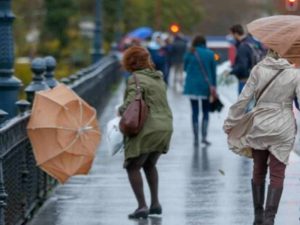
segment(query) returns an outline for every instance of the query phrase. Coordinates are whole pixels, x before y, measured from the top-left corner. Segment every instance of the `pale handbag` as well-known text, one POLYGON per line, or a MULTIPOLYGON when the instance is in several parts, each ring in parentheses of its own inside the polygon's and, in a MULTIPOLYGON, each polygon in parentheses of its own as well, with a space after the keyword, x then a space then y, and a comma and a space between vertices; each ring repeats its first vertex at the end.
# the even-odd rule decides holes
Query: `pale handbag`
POLYGON ((112 156, 119 152, 123 149, 123 135, 119 128, 119 124, 121 119, 121 117, 116 117, 108 122, 106 132, 106 137, 108 145, 108 149, 109 151, 112 156))

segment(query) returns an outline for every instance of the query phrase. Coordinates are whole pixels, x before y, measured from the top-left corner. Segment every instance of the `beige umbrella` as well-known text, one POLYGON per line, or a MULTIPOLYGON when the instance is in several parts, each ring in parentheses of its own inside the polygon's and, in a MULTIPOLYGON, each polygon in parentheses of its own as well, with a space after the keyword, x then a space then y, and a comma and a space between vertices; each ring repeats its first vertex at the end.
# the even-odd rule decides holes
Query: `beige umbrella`
POLYGON ((63 183, 71 176, 78 174, 87 174, 91 167, 101 136, 96 117, 96 111, 85 102, 70 89, 64 85, 61 84, 51 90, 43 91, 36 93, 33 105, 31 117, 27 128, 29 137, 33 147, 33 151, 38 165, 47 173, 63 183))
POLYGON ((296 65, 300 65, 300 16, 286 15, 277 15, 279 16, 274 16, 258 19, 254 21, 247 25, 248 31, 257 38, 269 48, 273 49, 277 52, 283 57, 296 64, 296 65))

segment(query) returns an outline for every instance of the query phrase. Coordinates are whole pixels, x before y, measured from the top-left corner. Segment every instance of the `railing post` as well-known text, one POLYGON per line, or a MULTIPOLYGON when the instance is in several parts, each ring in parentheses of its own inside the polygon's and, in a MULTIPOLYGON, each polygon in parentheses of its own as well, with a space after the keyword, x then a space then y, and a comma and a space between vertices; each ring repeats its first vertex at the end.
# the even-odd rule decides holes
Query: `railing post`
POLYGON ((35 92, 49 89, 49 86, 45 83, 43 75, 45 71, 46 67, 45 60, 41 58, 37 58, 32 61, 32 65, 31 68, 34 74, 33 79, 33 81, 26 87, 25 91, 27 95, 27 101, 29 101, 32 105, 34 98, 35 92))
POLYGON ((15 102, 17 101, 20 87, 22 82, 14 76, 13 77, 14 71, 13 67, 14 65, 14 48, 13 37, 12 24, 15 17, 11 10, 11 0, 0 0, 0 108, 8 112, 10 118, 16 115, 16 109, 15 102))
POLYGON ((57 64, 55 58, 51 56, 46 56, 48 57, 45 57, 46 68, 45 79, 46 84, 51 88, 54 88, 58 83, 56 79, 55 78, 54 72, 57 64))
POLYGON ((8 113, 0 109, 0 129, 2 127, 2 123, 4 123, 4 122, 7 118, 8 117, 8 113))
POLYGON ((6 203, 7 195, 5 191, 4 182, 3 164, 3 159, 4 158, 0 157, 0 225, 5 225, 5 219, 4 215, 6 203))
POLYGON ((26 151, 22 151, 21 155, 18 156, 21 157, 22 161, 21 162, 20 168, 21 176, 21 182, 22 198, 21 205, 23 213, 24 218, 26 219, 26 210, 28 206, 27 205, 27 187, 29 171, 27 167, 28 162, 26 160, 26 151))
POLYGON ((24 114, 30 107, 30 103, 28 101, 24 100, 20 100, 16 102, 16 104, 18 108, 19 115, 22 115, 20 116, 24 115, 24 114))
POLYGON ((95 63, 100 60, 103 55, 102 48, 102 0, 96 0, 96 4, 95 11, 96 11, 95 16, 95 24, 94 37, 94 41, 92 53, 92 59, 93 63, 95 63))

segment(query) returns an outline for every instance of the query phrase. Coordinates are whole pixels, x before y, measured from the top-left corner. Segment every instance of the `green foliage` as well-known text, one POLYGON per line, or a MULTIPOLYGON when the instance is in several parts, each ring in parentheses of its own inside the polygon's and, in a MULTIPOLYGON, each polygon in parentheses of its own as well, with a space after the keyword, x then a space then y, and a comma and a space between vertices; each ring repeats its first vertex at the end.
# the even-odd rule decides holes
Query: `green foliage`
POLYGON ((111 42, 116 38, 116 33, 120 24, 118 22, 118 13, 120 13, 118 7, 120 7, 120 5, 117 5, 123 0, 104 0, 103 3, 103 20, 104 18, 103 25, 103 30, 106 32, 103 32, 104 36, 104 40, 111 42))
POLYGON ((15 73, 16 77, 17 77, 21 80, 23 85, 21 88, 20 95, 20 99, 24 99, 26 98, 24 90, 29 84, 32 80, 32 74, 30 66, 30 63, 25 61, 26 62, 16 62, 15 67, 15 73))
POLYGON ((39 52, 44 55, 51 55, 55 57, 58 62, 57 75, 59 78, 70 75, 73 72, 78 69, 86 66, 90 64, 90 42, 80 35, 79 24, 81 19, 79 2, 72 0, 44 0, 45 8, 47 12, 44 20, 42 32, 42 40, 39 46, 39 52))
POLYGON ((61 48, 67 46, 70 39, 67 33, 72 17, 78 15, 76 12, 78 11, 78 7, 77 6, 76 1, 70 0, 45 0, 45 8, 47 13, 46 14, 43 27, 43 36, 47 39, 51 39, 55 38, 59 40, 61 48))
MULTIPOLYGON (((42 56, 51 55, 56 58, 58 65, 56 72, 58 77, 68 76, 75 71, 90 64, 91 60, 90 50, 92 49, 92 40, 81 35, 79 25, 82 20, 94 22, 95 18, 95 8, 96 0, 30 0, 30 5, 28 0, 13 0, 13 10, 16 15, 14 27, 16 46, 16 57, 23 56, 33 58, 37 56, 42 56), (28 42, 26 36, 36 30, 39 34, 36 41, 28 42)), ((184 32, 192 33, 196 24, 201 20, 202 10, 200 3, 196 4, 197 0, 182 1, 176 0, 102 0, 102 20, 103 49, 109 50, 111 44, 120 34, 124 34, 140 26, 147 26, 164 31, 168 30, 170 24, 176 22, 180 24, 184 32)), ((31 73, 22 69, 17 64, 17 72, 26 85, 31 78, 31 73)))
MULTIPOLYGON (((163 31, 168 31, 170 24, 177 23, 181 26, 183 32, 190 34, 194 32, 198 24, 200 23, 203 13, 202 7, 197 0, 181 1, 183 0, 106 0, 102 0, 103 8, 102 16, 103 20, 103 30, 104 42, 112 43, 115 40, 118 32, 124 34, 138 27, 145 26, 149 26, 155 29, 163 31)), ((80 0, 80 6, 82 15, 87 18, 91 18, 93 20, 95 0, 93 1, 80 0)))
POLYGON ((26 41, 26 37, 30 31, 31 31, 35 28, 39 30, 42 24, 43 19, 45 12, 43 5, 43 0, 31 0, 29 5, 27 0, 13 0, 12 3, 12 9, 16 17, 13 24, 14 28, 14 37, 16 44, 16 56, 34 56, 36 49, 35 43, 29 43, 26 41))
POLYGON ((159 30, 167 31, 171 23, 177 23, 182 27, 183 32, 188 33, 193 33, 196 25, 200 23, 203 14, 201 5, 194 0, 185 1, 179 0, 163 0, 149 1, 145 0, 143 1, 137 0, 125 0, 127 7, 124 8, 124 27, 126 32, 140 26, 149 26, 155 28, 159 30))
POLYGON ((31 66, 29 62, 27 63, 16 63, 15 66, 15 73, 18 78, 22 80, 22 84, 23 82, 24 86, 26 86, 32 81, 32 77, 31 66))

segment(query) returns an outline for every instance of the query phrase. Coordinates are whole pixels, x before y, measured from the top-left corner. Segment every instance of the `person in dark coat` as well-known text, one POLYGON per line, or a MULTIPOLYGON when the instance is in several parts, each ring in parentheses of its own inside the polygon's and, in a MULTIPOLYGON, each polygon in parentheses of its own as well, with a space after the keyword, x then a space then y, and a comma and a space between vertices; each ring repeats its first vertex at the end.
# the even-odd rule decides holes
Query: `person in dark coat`
POLYGON ((238 89, 238 93, 240 94, 250 74, 251 69, 255 66, 255 62, 253 62, 253 51, 250 46, 250 45, 254 45, 259 47, 260 51, 264 51, 262 45, 249 34, 246 33, 243 28, 240 24, 231 27, 230 30, 231 34, 234 38, 236 42, 236 56, 235 61, 232 67, 230 74, 233 74, 238 78, 239 82, 238 89))
POLYGON ((181 86, 183 83, 183 63, 184 55, 187 49, 187 41, 179 34, 178 33, 175 37, 173 42, 171 46, 170 57, 170 63, 174 73, 174 87, 178 82, 181 86))
POLYGON ((184 94, 188 96, 190 99, 192 110, 192 121, 194 136, 194 145, 198 147, 199 131, 199 124, 198 120, 199 114, 199 102, 203 103, 202 104, 202 111, 203 115, 201 127, 202 135, 202 143, 209 145, 210 143, 207 139, 209 119, 209 112, 210 104, 209 100, 210 94, 210 89, 208 84, 202 71, 198 61, 195 55, 196 52, 201 59, 206 71, 209 81, 212 86, 216 87, 216 64, 214 56, 214 52, 206 47, 206 38, 198 34, 192 41, 192 49, 188 51, 185 55, 184 60, 184 69, 187 74, 185 82, 184 90, 184 94))

